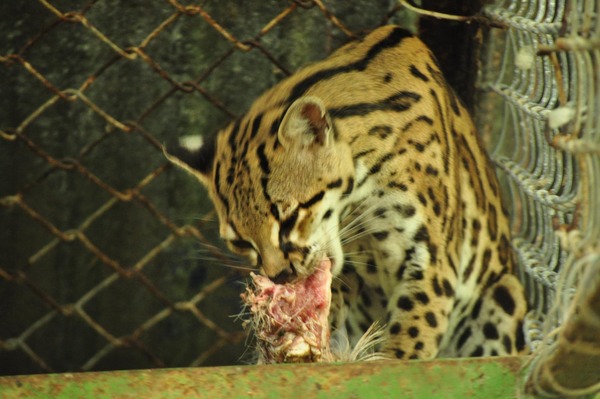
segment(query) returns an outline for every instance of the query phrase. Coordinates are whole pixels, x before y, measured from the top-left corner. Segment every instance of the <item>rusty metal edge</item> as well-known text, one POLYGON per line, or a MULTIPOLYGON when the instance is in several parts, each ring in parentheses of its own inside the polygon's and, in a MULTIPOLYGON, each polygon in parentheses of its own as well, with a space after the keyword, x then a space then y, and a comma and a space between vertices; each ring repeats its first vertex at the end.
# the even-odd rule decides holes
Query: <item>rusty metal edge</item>
POLYGON ((96 372, 35 375, 0 377, 0 399, 73 398, 227 398, 329 398, 448 398, 515 398, 521 385, 520 371, 528 357, 501 357, 499 358, 453 359, 429 361, 387 361, 344 364, 320 364, 241 366, 96 372))

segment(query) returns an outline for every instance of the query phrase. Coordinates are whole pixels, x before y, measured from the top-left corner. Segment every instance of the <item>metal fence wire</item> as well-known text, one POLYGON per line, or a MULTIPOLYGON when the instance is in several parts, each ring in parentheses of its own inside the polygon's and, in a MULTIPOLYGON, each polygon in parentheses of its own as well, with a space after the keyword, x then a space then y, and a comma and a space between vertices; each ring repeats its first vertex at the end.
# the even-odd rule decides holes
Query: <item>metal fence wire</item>
MULTIPOLYGON (((239 310, 240 281, 247 271, 224 252, 215 236, 216 222, 205 192, 185 174, 170 167, 162 155, 161 144, 188 133, 211 134, 244 111, 258 94, 302 65, 323 57, 344 42, 387 22, 414 27, 419 15, 432 16, 407 2, 275 1, 256 2, 126 1, 121 2, 40 0, 28 2, 7 2, 0 6, 0 32, 7 39, 0 43, 0 347, 0 375, 40 372, 231 364, 244 359, 244 334, 234 316, 239 310)), ((551 363, 563 360, 560 348, 588 354, 600 369, 600 342, 587 336, 564 338, 574 313, 598 327, 600 265, 600 47, 599 0, 535 1, 507 0, 485 5, 475 19, 481 26, 474 113, 477 125, 497 166, 512 217, 515 249, 533 309, 528 316, 528 341, 535 354, 527 386, 534 392, 584 393, 599 381, 586 380, 575 386, 555 374, 551 363), (580 281, 586 282, 585 289, 575 289, 580 281)))

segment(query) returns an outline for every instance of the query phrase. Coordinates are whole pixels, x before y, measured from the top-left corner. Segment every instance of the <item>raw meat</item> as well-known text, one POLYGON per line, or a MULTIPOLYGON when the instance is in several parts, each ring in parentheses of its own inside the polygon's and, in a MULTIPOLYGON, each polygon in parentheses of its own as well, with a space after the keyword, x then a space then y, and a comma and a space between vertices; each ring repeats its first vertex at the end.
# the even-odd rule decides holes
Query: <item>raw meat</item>
POLYGON ((276 284, 266 277, 251 273, 253 282, 242 296, 243 301, 250 308, 251 318, 245 322, 245 328, 253 331, 256 337, 260 358, 258 363, 296 363, 326 361, 332 360, 329 345, 330 334, 328 320, 331 302, 331 263, 329 259, 324 259, 318 265, 314 273, 304 279, 290 283, 276 284))

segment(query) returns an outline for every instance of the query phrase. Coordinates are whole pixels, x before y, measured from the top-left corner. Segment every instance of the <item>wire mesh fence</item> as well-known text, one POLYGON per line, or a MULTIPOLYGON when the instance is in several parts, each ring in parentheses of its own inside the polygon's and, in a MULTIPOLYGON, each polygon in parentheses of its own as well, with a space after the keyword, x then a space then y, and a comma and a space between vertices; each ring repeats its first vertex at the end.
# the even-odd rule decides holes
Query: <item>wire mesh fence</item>
MULTIPOLYGON (((238 363, 244 352, 244 335, 232 316, 239 312, 240 279, 247 271, 224 253, 215 237, 215 221, 204 192, 186 175, 170 168, 160 151, 163 142, 192 132, 211 134, 244 111, 258 94, 305 63, 323 57, 341 44, 387 22, 415 26, 419 13, 393 2, 294 1, 286 2, 98 1, 43 1, 3 3, 0 30, 8 40, 0 44, 0 169, 0 374, 224 364, 238 363)), ((573 292, 557 288, 566 269, 585 270, 582 262, 598 269, 599 203, 598 195, 600 90, 597 83, 599 64, 598 2, 584 0, 547 2, 513 0, 486 5, 474 20, 482 24, 473 41, 483 41, 478 67, 475 118, 501 176, 513 219, 514 243, 533 308, 528 324, 530 345, 535 349, 552 345, 550 329, 563 323, 571 299, 557 308, 556 294, 573 292)), ((575 287, 575 277, 564 284, 575 287)))
POLYGON ((483 109, 477 114, 482 132, 491 144, 492 154, 505 180, 508 203, 512 206, 514 238, 513 243, 520 261, 521 271, 533 310, 529 313, 528 330, 531 347, 535 350, 526 385, 529 392, 560 397, 590 393, 600 388, 600 295, 600 257, 600 218, 599 164, 600 88, 600 28, 597 22, 600 3, 596 1, 506 1, 484 8, 484 15, 506 28, 489 32, 484 53, 481 84, 483 109))

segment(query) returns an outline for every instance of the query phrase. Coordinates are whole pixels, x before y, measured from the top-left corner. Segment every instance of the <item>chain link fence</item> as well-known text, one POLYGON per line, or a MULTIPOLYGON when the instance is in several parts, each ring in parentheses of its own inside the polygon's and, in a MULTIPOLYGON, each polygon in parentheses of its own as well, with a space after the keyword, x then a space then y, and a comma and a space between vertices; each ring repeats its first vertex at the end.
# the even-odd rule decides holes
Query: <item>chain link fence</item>
MULTIPOLYGON (((27 2, 7 2, 0 6, 0 31, 6 39, 0 45, 0 290, 0 374, 231 364, 244 358, 244 334, 234 316, 239 310, 240 281, 247 272, 245 265, 224 252, 216 238, 216 222, 205 193, 191 178, 169 166, 162 155, 161 144, 189 133, 211 134, 242 113, 262 91, 311 60, 320 59, 345 42, 388 22, 415 28, 421 16, 421 34, 442 48, 436 28, 464 29, 469 41, 450 36, 454 54, 467 47, 468 57, 438 55, 450 79, 468 104, 473 104, 476 121, 498 167, 513 218, 514 244, 533 308, 528 323, 530 347, 541 350, 557 343, 550 331, 566 319, 577 277, 584 270, 597 270, 600 222, 598 184, 600 142, 598 134, 600 116, 598 2, 580 0, 548 2, 511 0, 487 5, 473 18, 455 18, 423 10, 437 5, 424 0, 418 10, 410 2, 280 1, 243 2, 177 1, 99 1, 42 0, 27 2)), ((453 9, 470 15, 482 5, 471 1, 453 9)))
POLYGON ((321 58, 349 39, 402 13, 384 1, 371 4, 304 2, 199 2, 161 1, 81 2, 43 0, 31 2, 4 2, 1 7, 3 41, 0 56, 1 101, 0 121, 0 227, 0 374, 231 364, 244 359, 244 335, 234 317, 240 310, 241 279, 248 269, 223 253, 216 237, 214 215, 202 189, 180 171, 171 170, 162 153, 161 144, 188 133, 212 133, 242 113, 258 94, 311 59, 321 58), (348 16, 345 24, 335 16, 340 13, 348 16))

